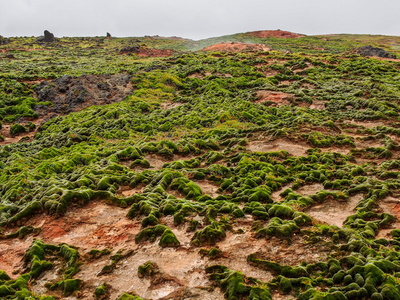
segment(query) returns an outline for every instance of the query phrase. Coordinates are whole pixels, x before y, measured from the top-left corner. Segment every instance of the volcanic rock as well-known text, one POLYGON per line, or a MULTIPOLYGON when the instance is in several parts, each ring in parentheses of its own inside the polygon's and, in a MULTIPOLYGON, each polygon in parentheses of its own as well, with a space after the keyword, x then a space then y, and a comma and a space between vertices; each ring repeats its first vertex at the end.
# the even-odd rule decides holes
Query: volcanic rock
POLYGON ((0 35, 0 45, 5 45, 9 43, 10 41, 10 39, 8 38, 4 38, 4 37, 0 35))
POLYGON ((41 43, 45 43, 54 42, 56 39, 52 33, 46 30, 44 32, 44 36, 41 36, 36 39, 36 42, 41 43))
POLYGON ((140 46, 138 45, 130 45, 132 46, 127 46, 121 49, 120 52, 121 54, 134 53, 138 53, 140 50, 140 46))
POLYGON ((80 77, 73 77, 66 75, 49 82, 45 81, 41 82, 34 90, 39 101, 44 103, 35 107, 36 113, 43 117, 53 114, 66 114, 80 110, 93 105, 100 105, 109 104, 125 100, 127 96, 132 93, 131 76, 126 74, 118 74, 114 75, 84 75, 80 77))
POLYGON ((396 56, 394 55, 392 55, 388 52, 380 48, 374 47, 370 46, 372 45, 368 45, 357 49, 357 54, 361 55, 362 56, 375 56, 385 58, 396 58, 396 56))

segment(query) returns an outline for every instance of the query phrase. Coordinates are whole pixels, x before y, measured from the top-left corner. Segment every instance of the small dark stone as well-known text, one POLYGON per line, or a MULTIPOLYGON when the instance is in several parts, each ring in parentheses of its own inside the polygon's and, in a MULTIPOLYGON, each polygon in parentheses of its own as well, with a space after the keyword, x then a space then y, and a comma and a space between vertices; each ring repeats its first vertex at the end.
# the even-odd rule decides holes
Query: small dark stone
POLYGON ((107 38, 111 38, 112 37, 110 33, 108 32, 107 31, 106 36, 107 38))

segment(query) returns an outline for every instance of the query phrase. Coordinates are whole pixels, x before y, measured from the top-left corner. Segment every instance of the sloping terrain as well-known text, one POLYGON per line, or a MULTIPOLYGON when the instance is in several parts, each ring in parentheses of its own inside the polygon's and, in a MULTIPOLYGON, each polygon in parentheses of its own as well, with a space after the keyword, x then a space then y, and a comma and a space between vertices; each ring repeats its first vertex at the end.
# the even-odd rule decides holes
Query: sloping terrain
POLYGON ((262 44, 239 43, 236 42, 228 42, 230 43, 225 43, 215 44, 204 48, 203 51, 223 51, 234 52, 255 51, 269 51, 270 49, 264 45, 262 44))
POLYGON ((272 30, 264 30, 262 31, 255 31, 246 33, 246 35, 251 36, 262 38, 274 37, 283 38, 296 38, 303 37, 306 35, 296 33, 288 32, 290 31, 272 30))
POLYGON ((12 38, 9 43, 0 47, 0 125, 0 299, 393 299, 400 299, 400 117, 400 63, 396 37, 348 36, 282 37, 238 34, 200 41, 157 37, 131 38, 62 38, 52 43, 38 45, 33 38, 12 38), (379 45, 391 55, 383 58, 357 55, 358 47, 379 45), (188 49, 201 49, 213 43, 209 51, 183 52, 188 49), (226 45, 245 45, 227 52, 226 45), (240 43, 245 37, 255 48, 240 43), (152 55, 138 55, 141 47, 152 55))

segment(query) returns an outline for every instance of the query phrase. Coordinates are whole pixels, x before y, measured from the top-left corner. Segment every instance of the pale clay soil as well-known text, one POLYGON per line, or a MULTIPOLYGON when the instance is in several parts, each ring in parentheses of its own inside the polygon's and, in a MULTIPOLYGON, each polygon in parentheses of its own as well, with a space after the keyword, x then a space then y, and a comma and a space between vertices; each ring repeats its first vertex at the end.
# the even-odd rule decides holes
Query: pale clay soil
MULTIPOLYGON (((85 283, 80 294, 68 297, 68 299, 93 299, 93 290, 104 282, 108 282, 112 286, 111 299, 115 299, 121 292, 135 292, 146 299, 162 299, 173 293, 185 293, 195 299, 224 299, 223 295, 219 288, 213 288, 205 273, 205 267, 216 264, 222 264, 232 269, 243 272, 246 276, 255 277, 266 282, 272 279, 271 273, 252 266, 247 263, 246 259, 249 254, 257 252, 268 258, 287 264, 295 265, 302 260, 313 262, 326 258, 327 253, 323 251, 318 253, 307 251, 309 247, 299 238, 294 238, 291 245, 278 239, 256 239, 251 229, 254 220, 250 215, 237 219, 233 226, 233 231, 227 231, 227 237, 215 245, 223 252, 223 257, 213 260, 203 257, 199 253, 199 248, 190 246, 190 242, 194 233, 186 231, 187 224, 175 228, 172 217, 163 217, 160 221, 170 227, 182 245, 176 248, 161 248, 158 244, 158 240, 154 243, 145 242, 139 245, 134 242, 135 235, 141 230, 140 220, 130 220, 126 218, 127 209, 108 205, 103 202, 92 202, 82 208, 72 208, 62 217, 56 219, 51 216, 35 216, 24 224, 42 228, 41 232, 35 237, 30 235, 23 239, 2 240, 0 251, 0 267, 15 278, 21 269, 24 252, 28 249, 34 238, 38 238, 47 243, 55 244, 64 243, 77 247, 82 257, 92 249, 111 249, 113 255, 119 250, 133 250, 132 254, 118 262, 117 267, 111 274, 97 275, 104 266, 111 263, 108 255, 93 261, 83 260, 82 270, 73 277, 83 279, 85 283), (159 285, 150 285, 150 279, 140 279, 137 275, 138 266, 150 260, 157 263, 165 279, 159 285), (286 254, 292 250, 297 252, 296 258, 286 254), (236 233, 238 229, 242 229, 243 233, 236 233)), ((45 282, 59 280, 53 269, 42 274, 33 287, 33 291, 40 293, 46 293, 45 282)), ((201 223, 202 217, 197 217, 201 223)), ((60 264, 54 268, 60 268, 60 264)), ((16 230, 12 228, 9 232, 16 230)))

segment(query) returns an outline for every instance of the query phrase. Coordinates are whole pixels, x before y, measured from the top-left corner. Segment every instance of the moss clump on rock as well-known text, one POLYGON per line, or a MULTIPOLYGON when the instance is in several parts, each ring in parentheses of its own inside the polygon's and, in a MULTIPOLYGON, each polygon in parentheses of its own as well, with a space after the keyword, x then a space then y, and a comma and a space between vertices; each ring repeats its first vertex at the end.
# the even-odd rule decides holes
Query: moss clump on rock
POLYGON ((144 264, 139 266, 138 269, 138 276, 139 278, 155 276, 154 275, 159 272, 159 268, 158 268, 157 264, 154 263, 150 261, 148 261, 144 264))
POLYGON ((162 247, 176 247, 180 245, 180 243, 173 232, 169 229, 166 229, 163 233, 160 239, 159 244, 162 247))

